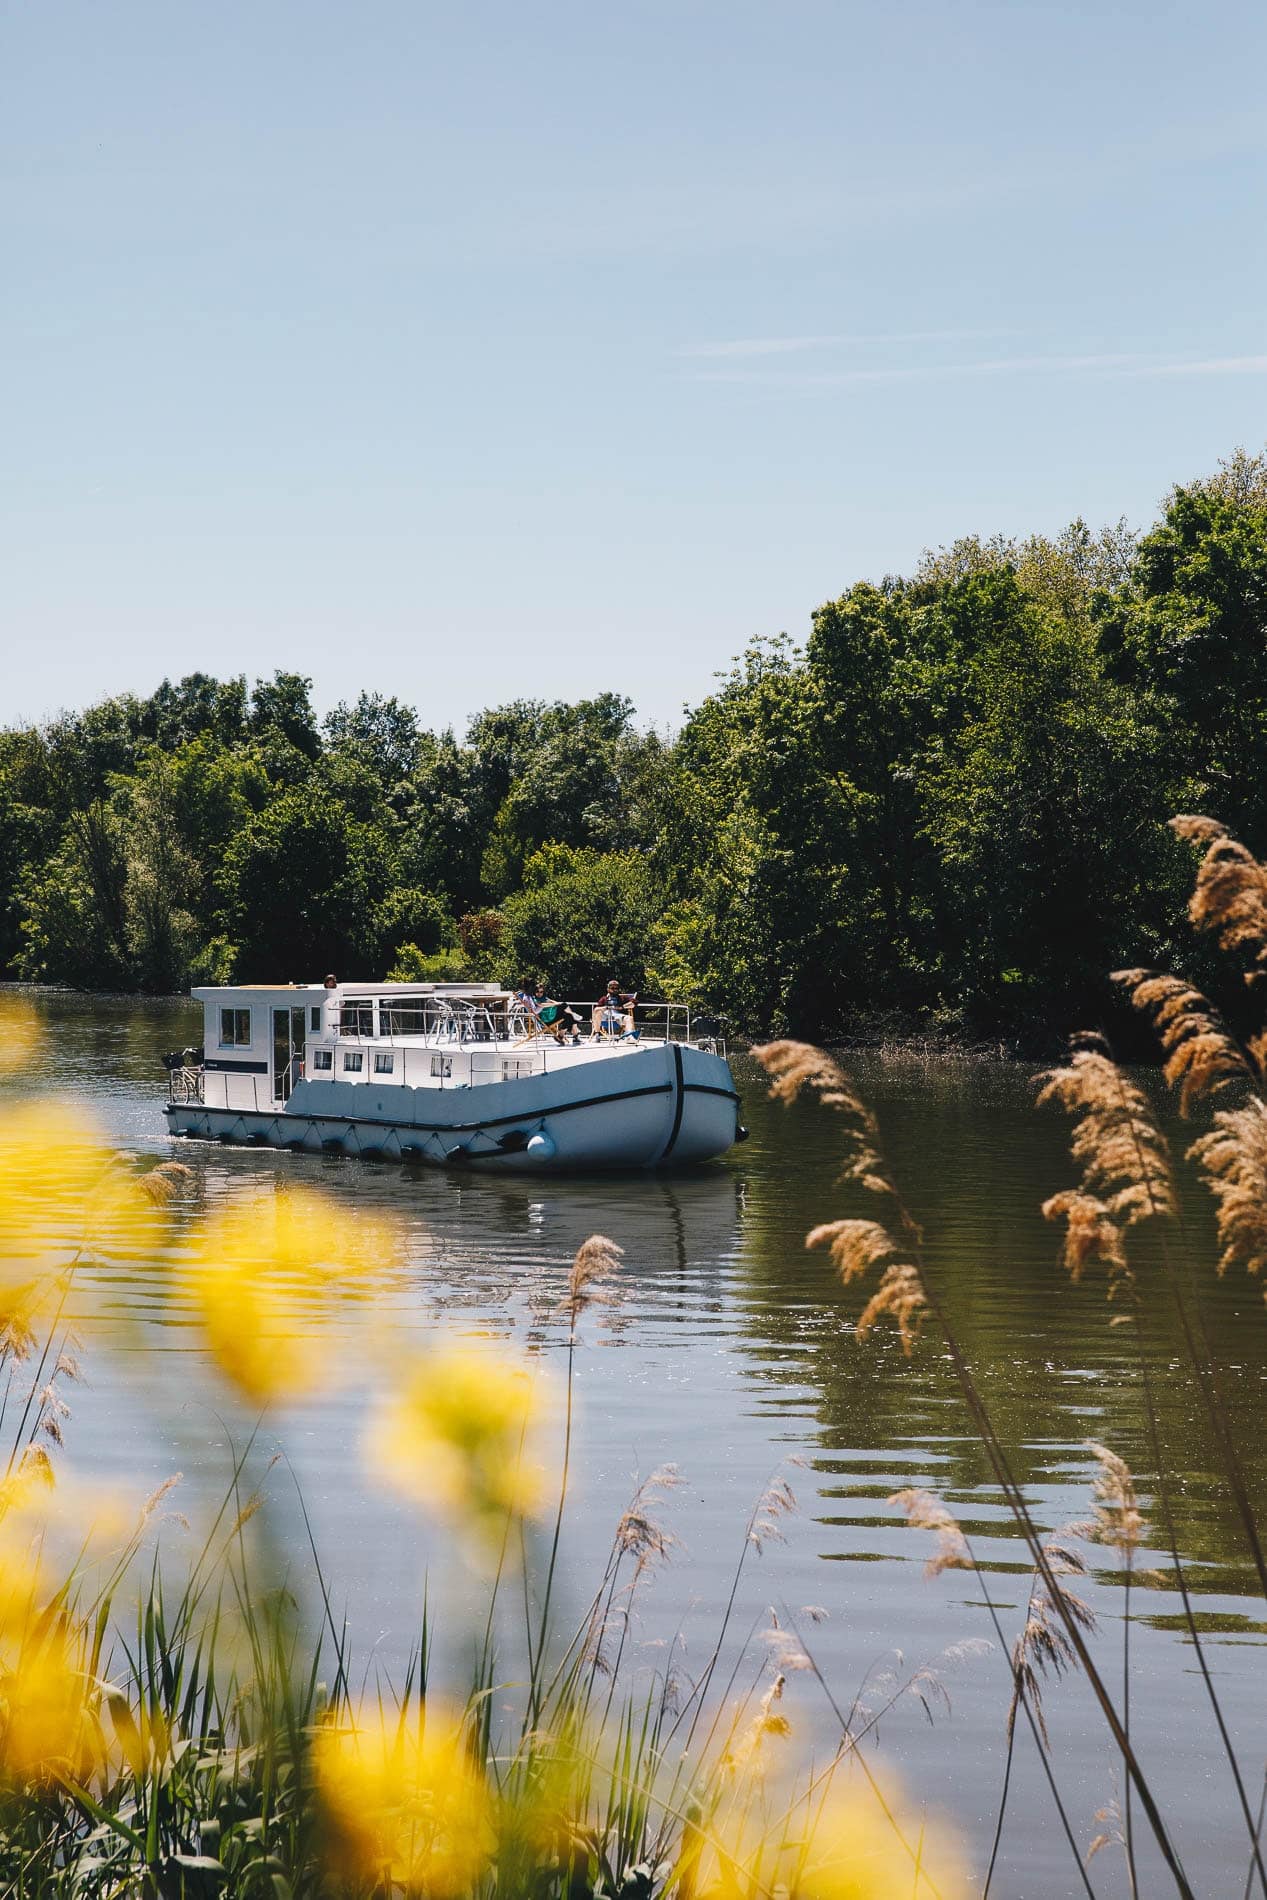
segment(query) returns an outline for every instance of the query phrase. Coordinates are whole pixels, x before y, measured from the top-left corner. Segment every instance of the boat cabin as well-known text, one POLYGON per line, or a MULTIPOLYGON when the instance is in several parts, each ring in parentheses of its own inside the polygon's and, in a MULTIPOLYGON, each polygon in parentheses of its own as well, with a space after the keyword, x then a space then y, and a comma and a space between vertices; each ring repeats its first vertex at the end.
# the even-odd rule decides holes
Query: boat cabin
POLYGON ((204 1041, 201 1059, 180 1064, 191 1077, 201 1068, 200 1099, 211 1106, 251 1109, 286 1103, 298 1082, 305 1079, 361 1083, 431 1085, 452 1079, 452 1056, 455 1045, 513 1043, 522 1029, 510 1012, 511 994, 494 983, 379 983, 330 986, 310 984, 199 987, 191 992, 204 1008, 204 1041), (406 1061, 405 1048, 410 1045, 420 1054, 425 1047, 435 1059, 406 1061))

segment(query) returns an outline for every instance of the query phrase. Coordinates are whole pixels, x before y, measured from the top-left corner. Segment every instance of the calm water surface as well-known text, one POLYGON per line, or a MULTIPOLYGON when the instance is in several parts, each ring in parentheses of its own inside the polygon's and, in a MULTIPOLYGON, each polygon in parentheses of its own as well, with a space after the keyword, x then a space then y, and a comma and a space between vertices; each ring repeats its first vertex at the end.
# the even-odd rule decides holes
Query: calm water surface
MULTIPOLYGON (((447 1330, 510 1341, 561 1372, 567 1335, 554 1311, 576 1245, 596 1229, 626 1248, 620 1305, 587 1321, 578 1366, 578 1470, 564 1563, 568 1595, 583 1606, 622 1507, 640 1478, 671 1462, 682 1477, 664 1512, 681 1545, 642 1603, 636 1631, 648 1672, 672 1654, 687 1675, 707 1657, 756 1498, 783 1467, 800 1501, 779 1540, 750 1555, 739 1590, 735 1646, 770 1617, 799 1624, 838 1703, 882 1702, 912 1670, 931 1664, 945 1698, 902 1697, 878 1728, 879 1751, 913 1796, 953 1818, 983 1866, 998 1801, 1010 1680, 977 1575, 952 1571, 927 1579, 928 1536, 908 1530, 887 1498, 898 1486, 928 1486, 949 1502, 975 1544, 1009 1643, 1025 1613, 1028 1567, 933 1337, 908 1361, 883 1333, 859 1347, 850 1323, 860 1304, 801 1243, 808 1226, 846 1210, 834 1184, 839 1130, 821 1111, 772 1107, 753 1064, 735 1063, 753 1139, 724 1162, 688 1178, 493 1181, 349 1161, 167 1142, 159 1051, 200 1038, 200 1015, 186 1004, 42 995, 50 1052, 41 1086, 88 1105, 122 1148, 152 1156, 174 1152, 193 1170, 184 1203, 205 1209, 262 1182, 317 1184, 349 1207, 390 1211, 407 1225, 408 1258, 381 1303, 395 1344, 447 1330)), ((1090 1437, 1107 1441, 1136 1467, 1155 1526, 1142 1565, 1165 1565, 1135 1343, 1109 1323, 1100 1285, 1069 1286, 1038 1204, 1070 1177, 1061 1122, 1032 1114, 1029 1071, 1009 1064, 860 1056, 850 1066, 878 1113, 892 1164, 929 1236, 929 1262, 1038 1518, 1047 1527, 1089 1515, 1090 1437)), ((235 1420, 161 1266, 102 1270, 84 1294, 118 1319, 117 1345, 93 1359, 75 1400, 66 1458, 76 1471, 143 1493, 180 1468, 185 1511, 196 1521, 225 1485, 235 1420)), ((460 1624, 474 1589, 455 1552, 372 1485, 359 1452, 368 1373, 360 1361, 326 1397, 271 1424, 301 1486, 333 1591, 368 1670, 396 1668, 416 1636, 424 1593, 460 1624)), ((1256 1808, 1264 1770, 1264 1623, 1204 1415, 1164 1302, 1158 1301, 1149 1344, 1175 1486, 1170 1502, 1217 1687, 1256 1808)), ((1165 1581, 1135 1593, 1133 1701, 1137 1740, 1199 1892, 1240 1896, 1248 1848, 1175 1590, 1165 1581)), ((1262 1425, 1267 1322, 1258 1288, 1214 1279, 1199 1219, 1190 1263, 1225 1374, 1225 1399, 1257 1499, 1267 1498, 1262 1425)), ((1082 1892, 1047 1802, 1029 1735, 1021 1739, 996 1894, 1046 1897, 1082 1892)), ((1121 1791, 1085 1686, 1069 1679, 1046 1690, 1055 1773, 1084 1846, 1121 1791)), ((1100 1621, 1094 1646, 1106 1675, 1119 1680, 1124 1590, 1116 1554, 1093 1548, 1086 1594, 1100 1621)), ((788 1685, 793 1720, 822 1750, 835 1733, 826 1696, 803 1674, 788 1685)), ((283 1462, 265 1480, 281 1538, 304 1566, 292 1482, 283 1462)), ((1122 1855, 1108 1848, 1091 1865, 1097 1893, 1123 1894, 1122 1855)), ((349 1315, 348 1355, 357 1362, 363 1315, 349 1315)), ((1169 1890, 1149 1866, 1143 1891, 1169 1890)))

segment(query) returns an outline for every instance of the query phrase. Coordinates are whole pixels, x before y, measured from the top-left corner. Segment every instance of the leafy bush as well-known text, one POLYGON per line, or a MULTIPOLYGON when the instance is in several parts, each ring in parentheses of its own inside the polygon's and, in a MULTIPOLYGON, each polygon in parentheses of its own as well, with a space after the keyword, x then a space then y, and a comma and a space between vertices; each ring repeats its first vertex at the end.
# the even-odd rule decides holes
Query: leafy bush
POLYGON ((450 982, 473 980, 468 958, 460 948, 449 948, 428 952, 411 943, 400 945, 389 971, 387 980, 393 982, 450 982))
POLYGON ((509 982, 540 974, 554 993, 574 1000, 600 996, 608 978, 616 975, 623 987, 645 991, 660 893, 644 856, 634 851, 602 853, 553 843, 534 854, 524 866, 525 887, 505 903, 506 936, 500 960, 503 977, 509 982))

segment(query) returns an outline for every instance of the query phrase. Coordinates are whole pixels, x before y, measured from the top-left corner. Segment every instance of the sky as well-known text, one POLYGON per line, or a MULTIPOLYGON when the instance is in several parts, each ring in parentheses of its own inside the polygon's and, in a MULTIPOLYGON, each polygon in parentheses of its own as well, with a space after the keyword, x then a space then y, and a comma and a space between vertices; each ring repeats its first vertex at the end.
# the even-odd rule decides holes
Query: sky
POLYGON ((807 633, 814 606, 964 533, 1054 531, 1073 517, 1147 525, 1169 486, 1267 441, 1267 12, 1260 5, 948 0, 628 0, 625 5, 219 0, 217 4, 0 0, 0 722, 37 718, 188 672, 309 675, 320 711, 363 690, 397 694, 437 727, 509 698, 628 692, 644 721, 673 725, 756 636, 807 633))

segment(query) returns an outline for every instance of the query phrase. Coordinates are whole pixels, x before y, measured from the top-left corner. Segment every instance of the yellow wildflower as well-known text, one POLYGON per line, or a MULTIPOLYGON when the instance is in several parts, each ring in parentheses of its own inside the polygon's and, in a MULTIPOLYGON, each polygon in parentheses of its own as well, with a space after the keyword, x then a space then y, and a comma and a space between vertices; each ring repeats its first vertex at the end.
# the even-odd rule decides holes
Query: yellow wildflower
POLYGON ((13 1786, 47 1782, 60 1774, 82 1779, 98 1752, 95 1728, 88 1695, 89 1681, 61 1635, 52 1633, 26 1646, 15 1666, 0 1677, 0 1772, 13 1786))
POLYGON ((39 1582, 39 1565, 15 1538, 7 1535, 0 1544, 0 1654, 5 1653, 11 1643, 20 1641, 30 1626, 35 1608, 39 1582))
POLYGON ((258 1406, 301 1397, 320 1383, 327 1361, 324 1347, 308 1319, 307 1330, 293 1298, 256 1277, 240 1262, 215 1263, 203 1260, 189 1271, 188 1284, 209 1351, 221 1371, 244 1398, 258 1406))
POLYGON ((40 1041, 40 1016, 27 998, 9 994, 0 996, 0 1076, 30 1069, 40 1041))
POLYGON ((924 1817, 892 1809, 886 1816, 875 1796, 858 1793, 830 1798, 803 1848, 797 1849, 797 1866, 789 1882, 792 1891, 808 1900, 903 1900, 935 1896, 948 1900, 967 1894, 961 1871, 943 1832, 928 1829, 924 1817))
POLYGON ((490 1856, 493 1843, 493 1810, 489 1789, 465 1746, 460 1718, 429 1703, 415 1705, 392 1718, 377 1714, 351 1729, 321 1728, 313 1741, 313 1762, 331 1865, 344 1879, 373 1881, 385 1878, 409 1891, 445 1896, 467 1892, 490 1856))
POLYGON ((541 1474, 532 1459, 541 1412, 540 1388, 520 1362, 496 1351, 453 1346, 431 1352, 415 1362, 381 1409, 370 1430, 367 1447, 371 1468, 407 1495, 431 1507, 492 1529, 508 1516, 532 1515, 542 1500, 541 1474))
POLYGON ((257 1405, 300 1397, 323 1382, 331 1365, 321 1334, 320 1295, 396 1262, 401 1251, 395 1223, 349 1214, 324 1195, 304 1188, 252 1194, 233 1200, 213 1213, 197 1233, 187 1284, 214 1360, 243 1396, 257 1405))
POLYGON ((162 1213, 137 1179, 110 1151, 89 1119, 50 1102, 30 1101, 6 1105, 0 1112, 0 1348, 21 1357, 29 1350, 33 1324, 66 1270, 84 1254, 133 1257, 152 1253, 165 1236, 162 1213))
POLYGON ((326 1195, 311 1189, 283 1187, 238 1197, 219 1207, 207 1220, 197 1243, 200 1259, 311 1287, 348 1284, 398 1264, 402 1252, 399 1227, 394 1221, 357 1212, 353 1214, 326 1195))
POLYGON ((961 1862, 944 1830, 929 1826, 925 1815, 906 1812, 896 1797, 857 1790, 830 1790, 825 1797, 816 1788, 771 1819, 769 1808, 746 1792, 740 1805, 714 1817, 710 1824, 687 1826, 678 1875, 709 1900, 753 1900, 757 1895, 781 1892, 795 1900, 966 1900, 961 1862))

